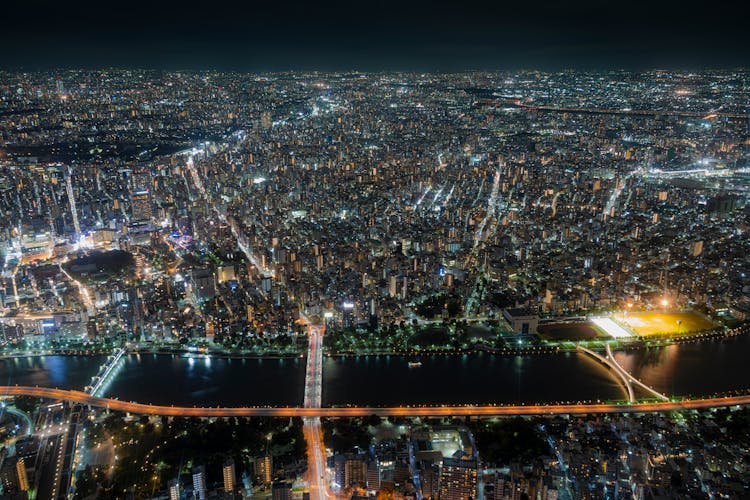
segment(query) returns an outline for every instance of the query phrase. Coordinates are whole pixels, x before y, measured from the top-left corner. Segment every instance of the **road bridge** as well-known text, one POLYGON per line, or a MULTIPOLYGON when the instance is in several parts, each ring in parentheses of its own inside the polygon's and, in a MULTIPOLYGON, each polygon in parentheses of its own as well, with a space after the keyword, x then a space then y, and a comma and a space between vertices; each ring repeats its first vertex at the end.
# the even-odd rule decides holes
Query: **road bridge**
MULTIPOLYGON (((310 497, 315 500, 322 500, 331 496, 325 476, 326 472, 324 447, 319 415, 304 418, 304 426, 303 430, 308 447, 308 483, 310 491, 310 497)), ((321 326, 313 325, 303 312, 302 319, 306 325, 308 333, 308 345, 303 407, 308 411, 322 406, 322 337, 325 329, 321 326)))
POLYGON ((100 369, 98 374, 92 378, 92 384, 85 389, 88 393, 95 396, 98 395, 106 381, 112 373, 114 369, 126 351, 124 348, 118 348, 110 355, 100 369))
POLYGON ((634 384, 652 396, 663 401, 669 401, 669 397, 657 391, 634 377, 619 364, 614 357, 609 343, 605 346, 606 357, 614 367, 618 370, 622 377, 629 381, 631 385, 634 384))
POLYGON ((628 402, 632 403, 636 400, 635 396, 634 385, 641 389, 652 397, 664 401, 669 401, 669 397, 655 390, 634 377, 621 366, 616 360, 613 355, 610 345, 606 344, 604 356, 580 345, 576 347, 577 350, 590 356, 606 366, 609 370, 615 374, 618 380, 622 383, 626 390, 628 395, 628 402))
POLYGON ((632 385, 628 377, 624 376, 618 365, 614 363, 608 358, 580 345, 575 348, 580 352, 581 352, 591 357, 609 369, 610 372, 614 374, 617 379, 623 386, 627 394, 628 402, 633 403, 636 399, 632 385))
POLYGON ((75 402, 85 405, 138 414, 173 416, 219 417, 236 416, 295 417, 358 417, 376 415, 384 417, 399 416, 409 417, 450 416, 500 416, 617 413, 636 413, 676 411, 735 406, 750 405, 750 393, 746 395, 670 401, 623 403, 492 405, 405 406, 393 407, 326 407, 316 408, 294 407, 190 407, 154 405, 93 396, 83 391, 24 386, 0 386, 0 396, 14 396, 21 395, 75 402))

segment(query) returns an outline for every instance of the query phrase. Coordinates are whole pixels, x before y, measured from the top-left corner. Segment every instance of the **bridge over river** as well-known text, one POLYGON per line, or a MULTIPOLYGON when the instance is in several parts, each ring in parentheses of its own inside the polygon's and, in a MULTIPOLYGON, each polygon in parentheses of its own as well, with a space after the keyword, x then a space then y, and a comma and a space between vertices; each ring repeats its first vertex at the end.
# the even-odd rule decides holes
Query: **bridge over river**
POLYGON ((218 417, 233 416, 324 417, 351 417, 372 415, 387 416, 488 416, 521 415, 583 414, 598 413, 638 413, 687 410, 742 405, 750 405, 750 394, 738 396, 651 402, 534 405, 434 406, 362 407, 192 407, 153 405, 94 396, 82 391, 23 386, 0 386, 0 396, 12 396, 21 395, 75 402, 90 406, 138 414, 176 416, 218 417))

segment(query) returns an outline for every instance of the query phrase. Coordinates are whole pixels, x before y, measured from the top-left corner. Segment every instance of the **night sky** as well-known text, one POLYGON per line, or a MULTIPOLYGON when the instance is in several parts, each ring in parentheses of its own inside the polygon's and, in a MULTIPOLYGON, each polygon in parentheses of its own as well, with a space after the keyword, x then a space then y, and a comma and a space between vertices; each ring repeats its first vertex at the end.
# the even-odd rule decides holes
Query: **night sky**
POLYGON ((574 1, 520 0, 513 2, 442 1, 368 1, 330 2, 306 1, 227 2, 219 0, 193 1, 147 1, 3 0, 0 5, 0 68, 19 69, 124 67, 171 69, 226 69, 252 71, 281 70, 405 70, 428 71, 527 69, 624 69, 749 67, 750 63, 750 2, 706 1, 698 3, 667 0, 574 1))

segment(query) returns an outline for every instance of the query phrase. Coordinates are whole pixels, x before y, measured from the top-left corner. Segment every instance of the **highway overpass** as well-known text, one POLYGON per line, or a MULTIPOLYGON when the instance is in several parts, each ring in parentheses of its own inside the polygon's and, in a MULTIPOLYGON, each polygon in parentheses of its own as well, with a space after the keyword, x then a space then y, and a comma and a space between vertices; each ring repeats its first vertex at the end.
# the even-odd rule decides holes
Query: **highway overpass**
POLYGON ((302 407, 189 407, 154 405, 97 397, 81 391, 22 386, 0 386, 0 396, 10 396, 21 395, 76 402, 95 407, 139 414, 175 416, 219 417, 228 416, 331 417, 349 417, 373 415, 386 416, 486 416, 533 415, 608 413, 633 413, 674 411, 743 405, 750 405, 750 395, 686 400, 636 403, 549 404, 543 405, 430 406, 372 407, 324 407, 320 408, 302 407))

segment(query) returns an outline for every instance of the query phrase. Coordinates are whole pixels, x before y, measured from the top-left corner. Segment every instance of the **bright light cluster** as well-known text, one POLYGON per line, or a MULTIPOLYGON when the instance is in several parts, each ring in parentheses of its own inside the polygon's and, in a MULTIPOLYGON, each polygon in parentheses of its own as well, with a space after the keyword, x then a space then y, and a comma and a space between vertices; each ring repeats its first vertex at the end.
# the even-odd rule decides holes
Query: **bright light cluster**
POLYGON ((612 337, 617 338, 630 337, 633 335, 625 329, 610 318, 602 317, 595 317, 590 319, 593 323, 600 328, 606 333, 612 337))

